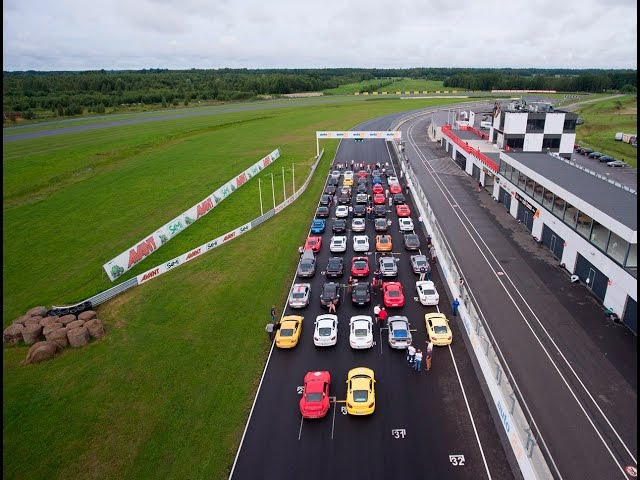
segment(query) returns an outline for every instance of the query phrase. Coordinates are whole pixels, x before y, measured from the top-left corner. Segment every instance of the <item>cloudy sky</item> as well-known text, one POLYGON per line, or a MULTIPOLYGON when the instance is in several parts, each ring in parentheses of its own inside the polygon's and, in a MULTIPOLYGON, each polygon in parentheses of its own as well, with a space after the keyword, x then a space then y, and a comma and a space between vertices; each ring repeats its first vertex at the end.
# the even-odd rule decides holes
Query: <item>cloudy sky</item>
POLYGON ((3 0, 3 71, 171 68, 317 68, 346 67, 379 68, 443 67, 637 68, 637 5, 635 0, 487 0, 483 1, 421 0, 369 0, 357 2, 345 0, 304 1, 299 0, 3 0))

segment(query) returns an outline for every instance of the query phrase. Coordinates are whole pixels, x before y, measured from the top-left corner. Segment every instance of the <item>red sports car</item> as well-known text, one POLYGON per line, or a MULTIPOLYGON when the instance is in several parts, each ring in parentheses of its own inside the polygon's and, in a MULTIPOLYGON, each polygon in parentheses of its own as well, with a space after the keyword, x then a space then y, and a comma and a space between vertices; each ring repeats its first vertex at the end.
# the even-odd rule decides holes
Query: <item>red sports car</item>
POLYGON ((357 172, 357 176, 360 178, 367 178, 368 174, 366 170, 360 170, 357 172))
POLYGON ((361 256, 357 256, 352 258, 351 275, 354 277, 368 277, 370 270, 368 257, 361 256))
POLYGON ((379 193, 381 194, 374 194, 374 196, 373 198, 374 204, 379 204, 377 205, 385 204, 386 199, 384 195, 385 194, 379 193))
POLYGON ((396 212, 399 218, 400 217, 409 217, 411 213, 409 207, 405 204, 398 204, 400 205, 396 205, 396 212))
POLYGON ((402 193, 402 189, 400 185, 398 184, 393 184, 389 186, 390 193, 393 194, 402 193))
POLYGON ((384 282, 382 286, 384 301, 384 305, 387 307, 400 307, 404 306, 404 297, 402 285, 400 282, 384 282))
POLYGON ((309 236, 306 241, 306 242, 304 246, 304 250, 309 250, 309 249, 315 252, 319 252, 321 247, 322 241, 322 237, 320 236, 309 236))
POLYGON ((329 371, 313 371, 306 374, 304 378, 304 390, 299 403, 302 416, 307 419, 320 418, 324 417, 327 413, 329 408, 329 391, 331 379, 329 371))
POLYGON ((374 184, 372 188, 373 193, 376 194, 380 194, 384 192, 384 187, 381 185, 383 184, 374 184))

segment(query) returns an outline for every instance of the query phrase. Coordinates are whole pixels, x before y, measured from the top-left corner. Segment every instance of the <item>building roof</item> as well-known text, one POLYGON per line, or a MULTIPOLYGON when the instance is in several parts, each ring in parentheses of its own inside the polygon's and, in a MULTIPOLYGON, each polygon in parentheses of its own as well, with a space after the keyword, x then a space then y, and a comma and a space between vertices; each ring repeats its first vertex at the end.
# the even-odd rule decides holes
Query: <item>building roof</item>
POLYGON ((575 166, 546 153, 503 153, 581 199, 592 205, 597 209, 634 231, 637 231, 637 195, 611 183, 575 166))

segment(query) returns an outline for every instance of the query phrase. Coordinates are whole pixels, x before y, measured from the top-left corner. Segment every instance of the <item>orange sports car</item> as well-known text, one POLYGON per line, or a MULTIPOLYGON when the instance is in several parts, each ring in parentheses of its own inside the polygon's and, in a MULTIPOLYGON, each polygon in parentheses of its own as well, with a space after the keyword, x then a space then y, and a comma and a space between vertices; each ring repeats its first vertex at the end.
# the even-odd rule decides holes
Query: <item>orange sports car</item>
POLYGON ((379 251, 392 251, 392 237, 389 235, 376 235, 376 250, 379 251))

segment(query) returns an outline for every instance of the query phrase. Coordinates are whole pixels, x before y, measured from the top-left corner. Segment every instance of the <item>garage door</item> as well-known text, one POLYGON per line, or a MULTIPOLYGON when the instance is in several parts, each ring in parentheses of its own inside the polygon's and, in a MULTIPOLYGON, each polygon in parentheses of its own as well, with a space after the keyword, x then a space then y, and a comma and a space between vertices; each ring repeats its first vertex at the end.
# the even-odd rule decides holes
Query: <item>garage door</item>
POLYGON ((561 260, 562 258, 564 247, 564 239, 558 235, 550 228, 546 225, 543 226, 542 240, 543 244, 550 250, 558 260, 561 260))
POLYGON ((628 296, 627 297, 627 304, 623 316, 623 322, 633 331, 637 334, 637 301, 628 296))
POLYGON ((585 285, 587 285, 598 298, 602 301, 604 301, 608 284, 608 277, 601 272, 582 256, 579 253, 577 258, 575 273, 585 285))
POLYGON ((502 188, 500 188, 499 201, 505 206, 507 210, 510 210, 511 198, 511 194, 502 188))
POLYGON ((531 231, 533 226, 533 215, 534 213, 529 210, 526 206, 519 202, 518 201, 518 206, 517 219, 526 226, 529 231, 531 231))

